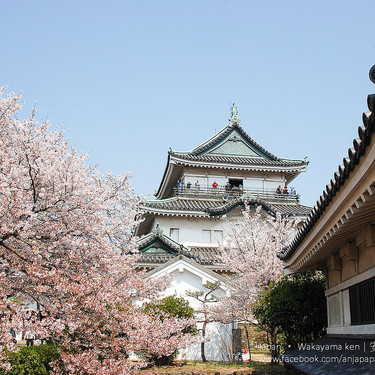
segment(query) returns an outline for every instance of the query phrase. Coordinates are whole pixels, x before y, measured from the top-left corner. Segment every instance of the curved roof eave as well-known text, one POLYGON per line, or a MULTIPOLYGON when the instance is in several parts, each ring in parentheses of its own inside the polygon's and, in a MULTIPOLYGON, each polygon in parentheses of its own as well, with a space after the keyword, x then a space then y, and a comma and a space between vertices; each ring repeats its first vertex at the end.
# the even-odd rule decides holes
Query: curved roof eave
POLYGON ((244 208, 250 205, 261 206, 263 210, 273 217, 278 213, 285 217, 298 217, 302 214, 290 213, 283 213, 276 209, 266 202, 260 199, 240 198, 242 199, 237 199, 226 203, 221 206, 212 208, 209 208, 205 211, 211 216, 220 216, 224 215, 228 213, 239 206, 244 208))
MULTIPOLYGON (((298 162, 294 165, 281 165, 264 164, 248 163, 239 163, 221 162, 211 161, 189 160, 173 155, 171 158, 177 164, 188 166, 193 166, 205 168, 219 168, 232 169, 255 170, 266 171, 289 172, 301 172, 305 170, 309 162, 304 161, 298 162)), ((237 158, 240 159, 247 159, 245 158, 237 158)), ((252 162, 253 160, 256 158, 252 158, 252 162)))
POLYGON ((208 217, 210 216, 206 213, 202 211, 190 211, 174 210, 158 209, 146 208, 148 209, 143 209, 144 213, 151 214, 157 214, 163 216, 180 216, 199 217, 208 217))
POLYGON ((158 189, 155 193, 154 195, 158 198, 159 195, 162 189, 163 183, 165 180, 170 163, 170 152, 168 152, 167 165, 166 165, 162 179, 158 189))
POLYGON ((244 197, 229 201, 206 199, 198 199, 174 197, 170 199, 152 201, 141 207, 144 214, 149 215, 175 216, 196 217, 207 218, 211 216, 222 216, 231 211, 240 205, 243 206, 248 203, 253 204, 262 205, 265 211, 269 211, 273 216, 276 212, 280 212, 284 216, 289 216, 305 218, 309 213, 312 208, 304 205, 278 202, 268 202, 258 198, 252 197, 244 197))

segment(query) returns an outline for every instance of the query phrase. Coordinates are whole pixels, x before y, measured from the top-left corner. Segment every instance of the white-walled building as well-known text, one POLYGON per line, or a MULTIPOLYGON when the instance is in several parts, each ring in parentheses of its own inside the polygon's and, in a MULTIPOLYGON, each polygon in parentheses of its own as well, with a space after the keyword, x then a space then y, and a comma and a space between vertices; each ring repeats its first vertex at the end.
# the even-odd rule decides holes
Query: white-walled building
MULTIPOLYGON (((242 128, 237 113, 237 109, 232 105, 230 123, 208 140, 187 153, 169 150, 167 164, 159 188, 155 194, 156 199, 145 202, 142 206, 144 220, 137 229, 139 249, 142 255, 138 262, 138 266, 150 271, 150 277, 167 273, 175 275, 169 292, 185 297, 186 290, 204 290, 204 284, 208 281, 220 281, 225 292, 225 280, 222 276, 225 272, 220 263, 218 246, 224 239, 230 226, 229 222, 236 224, 242 219, 242 211, 245 205, 256 206, 261 205, 270 215, 279 212, 286 215, 305 219, 312 208, 299 204, 299 196, 291 186, 292 181, 301 173, 305 171, 308 163, 305 159, 297 160, 285 159, 277 157, 256 143, 242 128)), ((217 349, 217 339, 207 345, 207 360, 223 360, 217 349)), ((194 348, 184 353, 188 359, 198 359, 194 348)), ((223 336, 223 332, 217 334, 217 338, 223 336)))

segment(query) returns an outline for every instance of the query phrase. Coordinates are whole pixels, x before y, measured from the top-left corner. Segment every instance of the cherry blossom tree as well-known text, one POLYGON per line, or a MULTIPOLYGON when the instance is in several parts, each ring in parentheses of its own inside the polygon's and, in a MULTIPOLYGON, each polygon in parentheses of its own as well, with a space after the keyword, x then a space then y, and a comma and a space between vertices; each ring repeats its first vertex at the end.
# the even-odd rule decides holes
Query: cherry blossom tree
MULTIPOLYGON (((274 216, 268 215, 259 205, 256 209, 246 208, 243 212, 243 220, 238 224, 231 223, 231 229, 221 248, 221 259, 226 269, 233 274, 226 283, 229 290, 228 296, 217 306, 216 314, 229 321, 236 320, 248 323, 254 323, 252 311, 252 306, 259 293, 267 289, 272 281, 279 279, 282 275, 282 264, 276 254, 286 246, 296 231, 298 221, 284 217, 279 212, 274 216)), ((249 351, 250 346, 248 341, 249 351)))
MULTIPOLYGON (((0 342, 7 345, 9 350, 13 349, 10 328, 21 329, 21 321, 29 307, 36 311, 32 319, 26 319, 26 327, 42 338, 50 340, 60 348, 63 367, 56 366, 56 373, 79 374, 129 374, 137 371, 137 366, 127 360, 129 353, 152 349, 153 353, 168 355, 178 348, 189 345, 189 336, 180 334, 183 329, 192 323, 189 319, 163 318, 147 316, 135 301, 152 300, 167 286, 168 280, 151 280, 142 272, 135 270, 134 262, 137 258, 135 240, 132 236, 138 211, 138 199, 129 183, 129 174, 114 176, 110 173, 102 174, 92 167, 86 165, 87 155, 78 153, 71 147, 61 131, 53 130, 47 122, 37 124, 34 110, 28 119, 20 120, 15 117, 21 108, 20 96, 12 95, 5 96, 2 88, 0 102, 0 342)), ((3 351, 0 361, 7 368, 3 351)))

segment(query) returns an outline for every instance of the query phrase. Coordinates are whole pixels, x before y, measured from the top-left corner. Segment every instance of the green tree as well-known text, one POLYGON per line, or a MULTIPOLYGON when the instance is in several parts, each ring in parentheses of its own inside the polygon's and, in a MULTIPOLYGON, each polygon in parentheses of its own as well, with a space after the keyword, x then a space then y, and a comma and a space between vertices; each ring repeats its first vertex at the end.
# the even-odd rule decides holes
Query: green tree
MULTIPOLYGON (((182 297, 177 297, 176 295, 172 295, 155 302, 145 304, 144 309, 146 313, 151 315, 156 314, 162 321, 164 317, 173 317, 189 319, 194 319, 194 309, 189 306, 189 302, 182 297)), ((153 362, 155 365, 160 366, 167 365, 171 364, 177 355, 177 351, 168 356, 166 355, 160 357, 152 355, 146 359, 153 362)), ((192 324, 183 329, 182 332, 184 334, 196 334, 197 330, 195 324, 192 324)))
MULTIPOLYGON (((7 375, 48 375, 52 369, 50 363, 59 359, 59 354, 54 345, 49 344, 40 346, 22 347, 17 353, 9 352, 8 355, 8 360, 11 365, 11 368, 7 375)), ((0 371, 0 375, 6 374, 1 369, 0 371)))
POLYGON ((261 294, 258 300, 254 303, 253 308, 254 315, 258 322, 259 327, 264 330, 269 334, 273 358, 277 357, 277 351, 279 345, 283 346, 284 350, 296 348, 299 343, 307 343, 320 337, 324 334, 327 323, 327 315, 325 293, 325 277, 320 273, 305 272, 305 273, 282 277, 279 281, 271 283, 270 288, 261 294), (281 333, 283 338, 280 341, 281 333))

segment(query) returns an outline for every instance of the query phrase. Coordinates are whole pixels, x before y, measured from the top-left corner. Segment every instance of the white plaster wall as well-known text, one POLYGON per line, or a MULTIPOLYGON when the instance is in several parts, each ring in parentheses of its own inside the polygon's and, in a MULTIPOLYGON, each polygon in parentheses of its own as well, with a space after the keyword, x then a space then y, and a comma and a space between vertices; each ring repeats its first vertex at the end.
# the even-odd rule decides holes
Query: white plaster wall
POLYGON ((183 176, 183 180, 186 185, 189 181, 192 185, 192 188, 194 188, 197 181, 198 179, 200 186, 208 186, 209 180, 207 175, 205 174, 194 173, 192 174, 186 174, 183 176))
POLYGON ((285 181, 284 176, 280 173, 268 173, 262 174, 255 172, 247 171, 240 171, 240 173, 235 171, 225 171, 221 173, 218 173, 214 171, 207 171, 207 173, 185 173, 182 177, 186 185, 189 181, 192 185, 193 189, 197 180, 198 180, 201 186, 211 186, 215 180, 221 187, 225 186, 229 179, 242 179, 244 188, 255 190, 261 192, 268 191, 274 191, 281 184, 284 188, 285 181))
MULTIPOLYGON (((164 295, 176 295, 184 298, 189 301, 189 305, 196 310, 201 308, 201 304, 195 299, 186 295, 186 291, 199 291, 208 292, 208 289, 203 286, 207 281, 216 281, 211 277, 198 270, 197 274, 192 272, 187 269, 190 265, 185 266, 183 261, 178 267, 170 273, 173 277, 170 285, 164 293, 164 295)), ((206 336, 209 340, 205 344, 205 352, 207 360, 218 361, 230 361, 229 354, 231 350, 232 334, 232 324, 224 324, 215 322, 207 324, 206 332, 206 336)), ((183 358, 189 360, 201 360, 201 344, 194 344, 187 348, 179 350, 179 358, 183 358)), ((215 294, 225 294, 224 289, 220 289, 215 294)), ((197 326, 201 329, 202 322, 197 326)))
MULTIPOLYGON (((208 340, 205 344, 205 356, 208 361, 231 361, 232 324, 209 323, 206 328, 206 337, 208 340)), ((194 344, 189 347, 185 349, 180 350, 178 357, 179 359, 196 360, 202 360, 201 353, 201 344, 194 344)))
MULTIPOLYGON (((183 260, 180 260, 150 277, 157 277, 166 274, 173 276, 170 285, 164 292, 162 296, 175 295, 186 299, 191 307, 196 310, 201 308, 201 304, 195 299, 186 295, 186 291, 199 291, 208 292, 208 289, 202 285, 208 282, 214 282, 218 280, 215 276, 208 273, 198 268, 183 260)), ((224 324, 215 322, 207 324, 206 331, 206 339, 208 340, 205 344, 205 352, 207 360, 216 361, 230 361, 231 346, 232 340, 232 324, 224 324)), ((189 348, 179 350, 178 358, 190 360, 201 360, 201 346, 199 342, 198 344, 192 344, 189 348)), ((224 288, 219 288, 218 291, 215 291, 216 295, 221 295, 226 293, 224 288)), ((134 353, 129 357, 132 359, 138 359, 134 353)), ((197 326, 198 329, 202 327, 202 323, 198 323, 197 326)), ((139 300, 135 303, 141 303, 139 300)))
POLYGON ((244 189, 249 189, 261 192, 263 192, 264 187, 264 183, 263 178, 244 178, 243 181, 243 185, 244 189))
POLYGON ((202 286, 208 281, 188 271, 184 268, 180 268, 180 270, 177 270, 172 273, 173 278, 171 283, 164 293, 166 295, 176 295, 184 298, 189 301, 189 305, 195 309, 197 309, 200 305, 198 301, 191 297, 186 296, 186 291, 198 291, 196 290, 204 291, 208 290, 202 286))
MULTIPOLYGON (((210 291, 202 285, 206 284, 209 280, 209 282, 213 282, 218 280, 210 276, 206 277, 202 271, 201 276, 189 271, 185 266, 180 266, 180 267, 169 274, 173 277, 169 287, 165 290, 164 295, 175 295, 180 296, 189 301, 189 305, 195 309, 199 309, 200 303, 194 298, 186 295, 186 291, 202 291, 205 293, 210 291)), ((216 295, 225 295, 225 291, 221 288, 216 292, 216 295)))
POLYGON ((327 334, 338 334, 343 335, 352 334, 356 335, 363 334, 375 334, 375 324, 357 325, 351 325, 350 310, 349 289, 345 289, 338 292, 327 297, 327 305, 328 319, 329 325, 327 329, 327 334))
MULTIPOLYGON (((155 218, 154 227, 158 222, 160 228, 168 237, 170 234, 170 228, 179 228, 179 242, 185 245, 208 245, 203 240, 202 230, 222 230, 224 238, 229 230, 230 226, 226 219, 222 217, 218 218, 203 218, 195 217, 191 218, 171 216, 159 216, 155 218)), ((214 246, 218 243, 212 242, 214 246)))
POLYGON ((285 186, 285 182, 283 178, 280 175, 280 178, 276 178, 268 179, 264 181, 264 188, 266 192, 275 192, 278 186, 279 188, 280 184, 282 188, 285 186))

